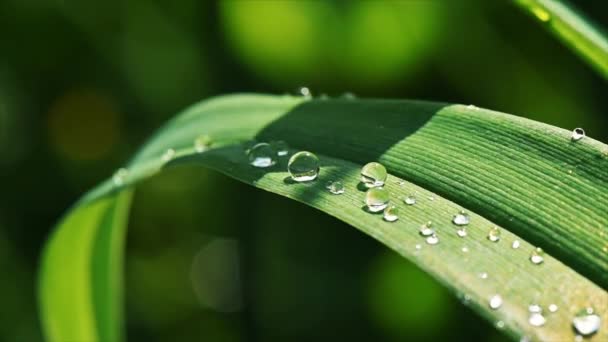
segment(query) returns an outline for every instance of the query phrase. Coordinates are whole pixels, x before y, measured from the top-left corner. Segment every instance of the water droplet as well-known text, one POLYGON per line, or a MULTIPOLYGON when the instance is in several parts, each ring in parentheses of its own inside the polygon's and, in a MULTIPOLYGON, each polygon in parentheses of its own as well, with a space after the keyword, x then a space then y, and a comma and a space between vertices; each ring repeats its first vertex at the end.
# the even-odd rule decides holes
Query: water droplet
POLYGON ((580 335, 585 336, 589 336, 595 333, 599 330, 601 323, 601 319, 599 315, 595 314, 593 308, 589 308, 580 311, 573 319, 572 323, 575 329, 580 335))
POLYGON ((174 149, 170 148, 166 150, 161 157, 161 160, 166 163, 173 159, 176 153, 174 149))
POLYGON ((430 201, 434 201, 435 198, 433 196, 429 196, 428 198, 430 201))
POLYGON ((276 163, 276 153, 269 143, 257 143, 249 150, 248 155, 249 161, 252 166, 260 168, 266 168, 272 166, 276 163))
POLYGON ((531 313, 541 313, 542 311, 542 309, 540 305, 536 304, 531 304, 530 306, 529 304, 528 311, 531 313))
POLYGON ((457 225, 461 226, 464 225, 468 225, 470 221, 469 215, 464 211, 460 211, 458 214, 454 215, 452 222, 457 225))
POLYGON ((514 249, 518 249, 520 247, 520 243, 519 240, 514 240, 512 243, 511 247, 514 249))
POLYGON ((317 156, 310 152, 305 151, 301 151, 296 153, 289 159, 288 166, 288 171, 291 177, 294 181, 301 182, 311 181, 317 178, 320 170, 320 162, 317 156))
POLYGON ((500 230, 498 227, 494 227, 490 229, 487 236, 488 240, 492 241, 493 242, 497 242, 500 240, 501 234, 500 230))
POLYGON ((341 95, 341 98, 351 100, 356 99, 357 97, 354 93, 350 92, 346 92, 341 95))
POLYGON ((529 317, 528 321, 530 325, 537 327, 543 326, 546 322, 546 320, 544 316, 540 313, 532 313, 529 317))
POLYGON ((309 88, 307 87, 300 87, 299 89, 298 87, 297 93, 302 96, 306 98, 312 98, 312 94, 309 88))
POLYGON ((403 181, 399 180, 395 182, 398 186, 402 186, 405 185, 405 181, 403 181))
POLYGON ((289 151, 289 147, 287 143, 284 141, 281 140, 277 141, 272 141, 270 144, 272 147, 276 152, 278 156, 284 156, 288 155, 289 151))
POLYGON ((497 321, 496 323, 496 327, 500 329, 504 328, 505 324, 503 321, 497 321))
POLYGON ((385 189, 381 187, 376 188, 371 188, 366 192, 365 201, 367 207, 370 212, 378 212, 384 210, 388 205, 390 198, 389 192, 385 189))
POLYGON ((408 197, 403 198, 403 202, 408 205, 412 205, 416 204, 416 200, 414 196, 412 195, 406 196, 408 197))
POLYGON ((207 150, 208 150, 211 145, 211 137, 207 135, 199 135, 194 141, 194 148, 197 153, 201 153, 206 151, 207 150))
POLYGON ((344 187, 341 181, 329 181, 326 186, 327 189, 333 194, 338 195, 344 193, 344 187))
POLYGON ((423 247, 419 244, 416 244, 415 246, 416 250, 419 250, 423 247))
POLYGON ((488 274, 485 272, 483 272, 479 274, 479 277, 482 279, 486 279, 488 278, 488 274))
POLYGON ((467 232, 466 228, 464 227, 461 228, 456 231, 458 232, 456 232, 459 237, 466 237, 468 233, 467 232))
POLYGON ((539 6, 532 6, 531 8, 530 6, 530 10, 535 17, 542 22, 546 22, 550 21, 551 17, 551 14, 543 8, 539 6))
POLYGON ((470 252, 469 251, 468 247, 462 247, 462 252, 466 253, 470 252))
POLYGON ((548 308, 550 312, 554 313, 555 312, 558 310, 558 306, 555 304, 550 304, 548 308))
POLYGON ((385 221, 392 222, 398 220, 399 209, 395 206, 393 205, 389 205, 384 211, 383 218, 385 221))
POLYGON ((494 309, 495 310, 501 307, 501 306, 503 302, 502 298, 500 295, 496 294, 490 298, 489 303, 490 308, 494 309))
POLYGON ((420 227, 419 233, 423 236, 429 236, 433 234, 434 234, 434 230, 430 227, 432 227, 432 222, 430 221, 420 227))
POLYGON ((536 247, 532 252, 530 256, 530 261, 534 264, 540 264, 544 262, 544 252, 540 247, 536 247))
POLYGON ((574 141, 578 141, 585 137, 585 131, 581 128, 576 128, 572 131, 571 140, 574 141))
POLYGON ((439 239, 437 235, 434 232, 433 234, 427 237, 426 239, 426 243, 430 245, 435 245, 439 243, 439 239))
POLYGON ((381 164, 376 162, 370 162, 363 167, 361 171, 361 181, 369 188, 375 187, 379 187, 383 186, 387 178, 387 171, 385 167, 381 164))
POLYGON ((112 180, 115 186, 119 186, 123 185, 125 180, 128 175, 129 171, 125 168, 119 168, 113 175, 112 180))
POLYGON ((467 109, 474 110, 478 109, 478 107, 474 106, 476 105, 470 104, 468 106, 467 104, 467 109))

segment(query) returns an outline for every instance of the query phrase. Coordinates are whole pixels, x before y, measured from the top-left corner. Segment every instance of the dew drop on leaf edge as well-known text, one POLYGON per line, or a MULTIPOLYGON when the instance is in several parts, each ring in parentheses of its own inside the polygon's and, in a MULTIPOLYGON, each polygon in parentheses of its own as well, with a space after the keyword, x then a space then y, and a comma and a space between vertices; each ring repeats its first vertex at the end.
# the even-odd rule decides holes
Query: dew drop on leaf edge
POLYGON ((249 149, 248 154, 249 163, 253 166, 259 168, 265 168, 270 167, 276 164, 276 152, 269 143, 262 142, 256 144, 249 149))
POLYGON ((571 140, 574 141, 578 141, 582 139, 586 136, 585 131, 581 128, 575 128, 572 132, 571 136, 571 140))
POLYGON ((306 151, 301 151, 296 153, 289 159, 288 166, 288 171, 292 179, 297 182, 306 182, 311 181, 316 179, 320 171, 320 161, 316 155, 310 152, 306 151))
POLYGON ((496 294, 497 295, 494 295, 490 298, 489 303, 490 308, 494 309, 495 310, 501 307, 503 302, 502 298, 500 295, 496 294))

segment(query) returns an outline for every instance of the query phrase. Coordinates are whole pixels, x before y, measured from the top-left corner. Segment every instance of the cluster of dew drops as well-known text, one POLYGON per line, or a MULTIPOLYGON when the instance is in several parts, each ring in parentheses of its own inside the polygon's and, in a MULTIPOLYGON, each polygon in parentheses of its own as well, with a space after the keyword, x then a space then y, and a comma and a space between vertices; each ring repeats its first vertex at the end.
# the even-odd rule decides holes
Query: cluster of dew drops
MULTIPOLYGON (((382 218, 387 222, 396 222, 399 218, 399 208, 391 202, 390 192, 383 187, 389 174, 382 164, 375 162, 370 162, 361 169, 361 182, 367 189, 364 200, 367 211, 371 213, 383 213, 382 218)), ((286 157, 290 154, 288 144, 283 141, 273 141, 268 143, 264 142, 251 143, 244 148, 250 165, 257 168, 266 168, 274 166, 280 157, 286 157)), ((289 159, 287 165, 287 170, 292 180, 297 183, 311 182, 316 180, 320 172, 320 160, 314 153, 307 151, 300 151, 293 154, 289 159)), ((601 318, 592 307, 587 307, 576 314, 572 321, 572 325, 577 333, 577 340, 596 334, 601 324, 601 318)), ((460 211, 453 216, 452 223, 457 226, 456 235, 461 238, 467 237, 468 233, 466 227, 470 222, 470 216, 464 211, 460 211)), ((429 245, 436 245, 441 241, 430 220, 420 227, 419 233, 429 245)), ((537 304, 532 304, 527 308, 530 314, 528 322, 533 326, 539 327, 545 325, 546 319, 543 315, 543 308, 537 304)), ((198 153, 207 151, 212 142, 208 135, 200 135, 194 141, 194 150, 198 153)), ((345 193, 344 183, 337 180, 327 181, 326 188, 331 194, 338 195, 345 193)), ((121 168, 114 173, 112 180, 115 186, 122 186, 129 174, 129 169, 121 168)), ((536 265, 544 263, 544 253, 542 249, 537 247, 531 253, 529 257, 530 262, 536 265)), ((503 303, 503 299, 498 293, 489 298, 488 304, 491 309, 496 310, 500 309, 503 303)), ((493 227, 488 231, 487 239, 492 242, 498 242, 502 236, 499 227, 493 227)), ((575 142, 585 138, 585 131, 581 128, 577 128, 572 131, 571 140, 575 142)), ((173 159, 177 153, 174 149, 169 148, 161 156, 162 162, 166 163, 173 159)), ((411 194, 402 198, 403 203, 408 206, 416 205, 417 201, 415 196, 411 194)), ((303 86, 298 92, 306 98, 312 98, 310 90, 303 86)), ((557 304, 550 304, 547 309, 551 313, 557 312, 558 308, 557 304)), ((517 250, 520 246, 519 240, 514 240, 510 247, 517 250)), ((341 97, 348 99, 354 99, 354 94, 348 93, 341 97)), ((486 279, 489 275, 485 272, 479 274, 480 279, 486 279)), ((504 322, 500 321, 496 325, 500 328, 504 327, 504 322)), ((468 248, 463 247, 462 252, 468 252, 468 248)), ((523 337, 521 341, 528 341, 527 337, 523 337)), ((421 245, 417 244, 416 249, 421 249, 421 245)), ((322 95, 321 99, 328 98, 322 95)), ((405 182, 399 182, 402 186, 405 182)))

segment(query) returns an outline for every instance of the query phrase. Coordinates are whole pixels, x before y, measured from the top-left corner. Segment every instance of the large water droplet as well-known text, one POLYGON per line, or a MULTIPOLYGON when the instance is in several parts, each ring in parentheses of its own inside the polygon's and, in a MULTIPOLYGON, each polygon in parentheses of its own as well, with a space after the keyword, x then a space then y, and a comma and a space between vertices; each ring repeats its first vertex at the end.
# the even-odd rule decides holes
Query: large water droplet
POLYGON ((206 135, 199 135, 194 141, 194 148, 196 152, 200 153, 204 152, 209 149, 210 146, 212 141, 210 136, 206 135))
POLYGON ((430 221, 421 226, 419 230, 419 233, 423 236, 429 236, 433 234, 434 234, 434 230, 430 227, 432 227, 432 222, 430 221))
POLYGON ((255 167, 262 168, 266 168, 272 166, 276 163, 276 152, 269 143, 258 143, 249 149, 248 157, 250 164, 255 167))
POLYGON ((496 294, 490 298, 489 303, 490 308, 494 309, 495 310, 501 307, 501 306, 503 302, 502 298, 500 295, 496 294))
POLYGON ((383 186, 387 178, 387 171, 385 167, 381 164, 376 162, 370 162, 363 167, 361 171, 361 181, 369 188, 375 187, 379 187, 383 186))
POLYGON ((344 193, 344 187, 341 181, 329 181, 326 186, 326 187, 330 192, 331 193, 337 195, 344 193))
POLYGON ((544 262, 544 252, 540 247, 536 247, 531 253, 530 257, 530 261, 534 264, 540 264, 544 262))
POLYGON ((403 202, 408 205, 412 205, 416 204, 416 200, 414 196, 413 195, 409 195, 409 196, 403 198, 403 202))
POLYGON ((540 313, 532 313, 529 317, 528 321, 530 325, 537 327, 543 326, 546 322, 546 320, 544 316, 540 313))
POLYGON ((498 227, 494 227, 489 230, 487 238, 489 238, 487 239, 493 242, 497 242, 500 240, 501 234, 500 230, 498 227))
POLYGON ((170 148, 166 150, 161 157, 161 160, 166 163, 173 159, 176 153, 174 149, 170 148))
POLYGON ((426 239, 426 243, 430 245, 435 245, 439 243, 439 238, 434 232, 433 234, 427 237, 426 239))
POLYGON ((390 198, 389 192, 385 189, 381 187, 376 188, 371 188, 366 192, 365 201, 367 207, 370 212, 378 212, 384 210, 388 205, 390 198))
POLYGON ((453 220, 452 220, 454 224, 461 226, 464 225, 468 225, 470 221, 469 215, 464 211, 460 211, 458 214, 454 215, 453 220))
POLYGON ((574 141, 578 141, 584 138, 586 134, 585 135, 585 131, 581 128, 575 128, 572 132, 571 136, 571 140, 574 141))
POLYGON ((459 237, 466 237, 468 235, 467 231, 465 227, 461 227, 463 228, 458 229, 456 232, 459 237))
POLYGON ((519 240, 514 240, 512 243, 511 247, 514 249, 518 249, 520 247, 520 243, 519 240))
POLYGON ((581 335, 585 336, 589 336, 595 333, 599 330, 601 323, 601 319, 599 315, 595 314, 593 308, 589 308, 580 311, 573 319, 572 323, 576 331, 581 335))
POLYGON ((320 170, 320 162, 317 156, 310 152, 305 151, 301 151, 296 153, 289 159, 288 166, 288 171, 294 181, 301 182, 311 181, 317 178, 320 170))
POLYGON ((119 186, 123 185, 125 180, 128 175, 129 171, 125 168, 120 168, 114 173, 112 179, 113 183, 115 186, 119 186))
POLYGON ((276 152, 278 156, 284 156, 288 155, 289 151, 289 147, 287 143, 284 141, 280 140, 278 141, 272 141, 270 144, 276 152))
POLYGON ((399 210, 395 205, 389 205, 384 211, 383 217, 385 221, 392 222, 398 220, 399 210))

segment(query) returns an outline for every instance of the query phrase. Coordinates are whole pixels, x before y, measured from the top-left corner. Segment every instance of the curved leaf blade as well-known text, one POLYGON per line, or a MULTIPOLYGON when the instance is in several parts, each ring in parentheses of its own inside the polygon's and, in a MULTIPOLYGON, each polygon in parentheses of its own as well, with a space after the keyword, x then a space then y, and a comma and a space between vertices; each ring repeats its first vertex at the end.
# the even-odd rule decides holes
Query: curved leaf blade
MULTIPOLYGON (((585 305, 595 305, 596 309, 606 311, 606 292, 562 263, 572 265, 600 285, 606 286, 606 255, 601 252, 603 240, 595 231, 587 229, 590 222, 605 230, 607 217, 601 215, 601 208, 606 202, 606 145, 588 138, 573 145, 566 131, 507 115, 475 108, 415 101, 359 100, 304 101, 300 98, 246 95, 215 98, 193 107, 172 121, 151 140, 129 165, 130 175, 125 183, 131 184, 175 163, 189 162, 200 163, 267 190, 293 198, 324 211, 356 226, 412 260, 456 292, 467 294, 476 310, 492 320, 502 320, 511 336, 525 335, 545 339, 572 335, 570 319, 574 311, 585 305), (325 165, 323 171, 348 183, 350 195, 334 197, 323 191, 321 180, 311 187, 284 183, 284 165, 269 172, 249 167, 240 149, 233 143, 257 137, 263 139, 286 139, 292 146, 319 152, 325 165), (406 188, 436 198, 406 211, 398 222, 390 224, 361 210, 363 194, 353 190, 361 164, 372 160, 381 160, 395 178, 410 180, 406 188), (525 255, 532 247, 521 239, 523 248, 511 251, 505 243, 491 244, 484 235, 492 224, 487 218, 503 226, 503 242, 518 238, 507 229, 547 249, 559 260, 548 256, 540 267, 531 265, 525 255), (559 296, 562 309, 542 329, 527 325, 527 306, 531 301, 544 300, 543 293, 559 296), (461 240, 454 235, 449 218, 459 207, 473 210, 487 219, 474 215, 475 224, 466 242, 482 253, 463 258, 461 240), (430 219, 439 223, 441 243, 416 254, 415 243, 425 244, 417 234, 417 227, 430 219), (193 141, 200 134, 210 135, 217 149, 198 155, 194 150, 193 141), (495 312, 487 307, 487 295, 499 292, 505 299, 504 308, 495 312), (159 158, 168 147, 177 150, 176 159, 167 165, 159 158), (489 268, 495 274, 495 281, 479 281, 475 274, 489 268), (577 169, 576 178, 566 178, 563 163, 577 169), (563 205, 573 203, 583 195, 589 200, 571 206, 563 205), (552 216, 558 210, 563 220, 552 216), (447 199, 428 192, 434 191, 447 199)), ((73 215, 119 191, 108 181, 84 197, 74 211, 73 215)), ((43 267, 41 282, 41 304, 44 312, 51 312, 58 303, 50 297, 48 280, 61 274, 60 268, 45 271, 43 267)), ((106 325, 106 336, 118 336, 116 323, 106 325)), ((90 279, 76 281, 73 286, 90 286, 90 279)), ((608 329, 604 326, 596 339, 604 338, 608 329)), ((48 250, 61 243, 53 239, 48 250)), ((389 187, 396 195, 404 189, 389 187)), ((53 324, 43 315, 47 328, 53 324)))

